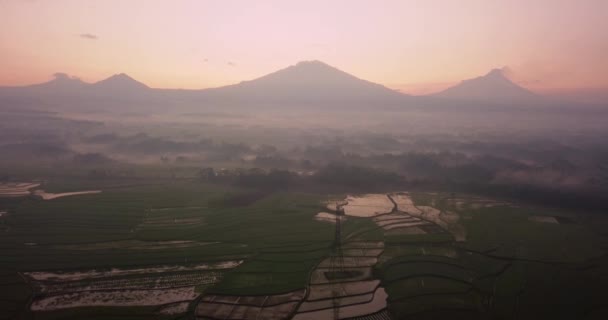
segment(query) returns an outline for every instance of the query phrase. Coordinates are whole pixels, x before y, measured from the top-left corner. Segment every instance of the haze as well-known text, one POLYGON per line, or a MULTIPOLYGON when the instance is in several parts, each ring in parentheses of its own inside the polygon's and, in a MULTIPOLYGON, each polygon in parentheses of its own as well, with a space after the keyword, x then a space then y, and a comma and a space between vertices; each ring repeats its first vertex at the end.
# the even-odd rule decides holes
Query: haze
POLYGON ((404 1, 122 1, 94 0, 0 1, 0 319, 207 320, 383 320, 474 319, 537 320, 608 319, 608 64, 605 60, 608 50, 607 1, 404 1))
POLYGON ((20 85, 44 82, 55 72, 63 72, 94 82, 123 71, 152 87, 169 88, 203 88, 220 86, 255 78, 300 60, 321 60, 365 79, 413 94, 420 94, 438 91, 461 80, 482 74, 493 68, 508 66, 515 81, 539 92, 570 92, 574 90, 608 88, 608 63, 604 60, 608 47, 608 2, 599 0, 475 1, 257 1, 253 2, 233 1, 4 1, 0 2, 0 70, 0 85, 20 85))

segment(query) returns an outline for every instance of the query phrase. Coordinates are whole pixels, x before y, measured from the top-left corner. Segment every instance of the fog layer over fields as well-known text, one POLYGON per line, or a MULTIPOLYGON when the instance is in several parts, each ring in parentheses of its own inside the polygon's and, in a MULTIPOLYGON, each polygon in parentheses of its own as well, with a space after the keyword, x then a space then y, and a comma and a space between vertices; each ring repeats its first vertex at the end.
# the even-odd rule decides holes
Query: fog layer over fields
POLYGON ((422 188, 430 187, 491 193, 498 196, 517 197, 563 205, 601 207, 599 196, 608 190, 607 110, 604 106, 562 101, 537 95, 513 83, 498 69, 432 96, 417 97, 406 95, 355 77, 318 61, 300 63, 257 79, 221 88, 198 90, 172 90, 152 89, 122 73, 91 85, 61 73, 44 85, 0 89, 0 151, 1 179, 16 179, 14 167, 52 167, 58 170, 76 169, 87 172, 91 180, 111 176, 136 175, 135 167, 142 164, 162 168, 176 176, 185 175, 195 178, 225 179, 227 183, 261 184, 268 188, 320 184, 324 187, 355 189, 362 187, 386 188, 399 184, 422 188))

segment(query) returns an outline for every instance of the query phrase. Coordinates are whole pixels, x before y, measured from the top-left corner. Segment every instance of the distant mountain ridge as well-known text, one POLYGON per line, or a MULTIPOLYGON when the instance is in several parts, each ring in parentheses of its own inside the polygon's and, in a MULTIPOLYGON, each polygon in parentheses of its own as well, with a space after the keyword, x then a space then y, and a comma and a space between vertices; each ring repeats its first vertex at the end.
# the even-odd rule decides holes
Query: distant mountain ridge
POLYGON ((95 83, 89 83, 63 73, 56 73, 53 80, 39 84, 21 87, 0 87, 0 104, 17 103, 21 101, 41 101, 50 106, 68 106, 74 110, 80 107, 92 110, 110 110, 127 107, 142 110, 147 107, 165 110, 187 106, 192 108, 222 106, 247 108, 259 106, 328 107, 342 108, 363 107, 371 110, 384 107, 430 106, 457 107, 496 105, 515 104, 524 105, 540 101, 541 97, 514 83, 505 76, 503 70, 495 69, 483 76, 467 80, 436 94, 414 97, 372 82, 364 80, 317 60, 301 62, 255 79, 221 87, 195 90, 161 89, 151 88, 123 73, 117 74, 95 83))
POLYGON ((430 95, 432 96, 446 99, 478 101, 487 102, 507 102, 511 101, 518 102, 528 102, 537 101, 541 98, 534 93, 514 83, 504 74, 504 70, 500 69, 494 69, 485 75, 471 79, 465 80, 456 85, 437 93, 430 95))
POLYGON ((255 79, 217 88, 202 90, 208 93, 210 98, 217 98, 233 100, 280 102, 354 102, 375 101, 391 103, 401 101, 408 96, 378 84, 363 80, 315 59, 314 61, 303 61, 288 67, 255 79))
POLYGON ((148 86, 136 80, 124 73, 120 73, 95 83, 91 84, 91 86, 97 88, 101 88, 105 90, 142 90, 149 89, 148 86))
POLYGON ((62 73, 55 73, 52 80, 44 83, 36 84, 20 87, 24 89, 45 90, 70 91, 68 90, 80 90, 91 84, 89 84, 76 77, 69 76, 68 74, 62 73))

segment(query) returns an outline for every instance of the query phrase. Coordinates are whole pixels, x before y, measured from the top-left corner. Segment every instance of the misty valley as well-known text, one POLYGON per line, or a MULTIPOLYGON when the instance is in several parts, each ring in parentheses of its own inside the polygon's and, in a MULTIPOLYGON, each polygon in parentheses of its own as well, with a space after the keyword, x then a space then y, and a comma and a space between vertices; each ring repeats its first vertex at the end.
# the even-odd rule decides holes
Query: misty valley
POLYGON ((50 83, 0 89, 0 319, 605 319, 608 314, 606 305, 608 278, 608 110, 605 104, 576 102, 541 96, 511 82, 499 68, 430 96, 411 96, 365 81, 318 61, 305 61, 262 77, 228 86, 201 90, 153 89, 123 73, 92 84, 65 74, 56 74, 50 83))

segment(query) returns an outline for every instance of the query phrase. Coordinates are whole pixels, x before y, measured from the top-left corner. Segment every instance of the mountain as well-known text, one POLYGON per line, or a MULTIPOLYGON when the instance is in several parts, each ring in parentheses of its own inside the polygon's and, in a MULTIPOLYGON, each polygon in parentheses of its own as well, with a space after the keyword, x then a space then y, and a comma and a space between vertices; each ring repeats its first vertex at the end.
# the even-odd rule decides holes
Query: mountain
POLYGON ((149 87, 142 83, 138 81, 123 73, 119 73, 108 78, 92 84, 91 87, 94 90, 113 92, 120 91, 118 92, 140 91, 149 89, 149 87))
POLYGON ((539 96, 515 84, 507 78, 502 70, 496 69, 481 77, 463 81, 459 84, 433 95, 413 97, 374 83, 364 80, 319 61, 305 61, 252 80, 222 87, 198 90, 153 89, 123 73, 115 75, 95 83, 88 83, 62 73, 55 74, 55 79, 45 83, 23 87, 0 88, 0 104, 12 107, 19 105, 45 105, 47 109, 60 108, 73 110, 124 111, 126 107, 131 111, 192 109, 227 107, 255 109, 266 106, 286 108, 292 107, 303 108, 333 108, 340 110, 347 108, 361 108, 367 110, 374 110, 384 107, 420 107, 433 106, 451 108, 472 106, 482 108, 492 105, 502 107, 505 103, 525 107, 542 100, 539 96))
POLYGON ((91 84, 83 81, 76 77, 70 76, 64 73, 55 73, 52 80, 43 83, 20 87, 14 87, 10 88, 28 92, 43 94, 45 93, 80 96, 94 93, 98 95, 101 94, 122 94, 140 92, 150 89, 149 87, 142 83, 135 80, 129 76, 123 73, 114 75, 106 79, 91 84))
POLYGON ((431 95, 431 96, 444 99, 463 100, 502 103, 515 102, 519 103, 530 102, 537 102, 540 98, 538 95, 514 83, 506 77, 503 70, 499 69, 494 69, 483 76, 463 81, 456 85, 438 93, 431 95))
POLYGON ((53 79, 47 82, 23 87, 0 87, 0 108, 11 108, 17 106, 24 108, 42 108, 55 111, 123 111, 127 108, 141 109, 145 106, 156 106, 155 92, 144 84, 135 80, 127 75, 121 73, 95 83, 88 83, 64 73, 55 73, 53 79))
POLYGON ((69 93, 69 92, 81 90, 87 87, 89 84, 83 81, 76 77, 69 76, 68 74, 62 73, 56 73, 52 75, 54 78, 48 82, 21 87, 23 89, 27 90, 42 91, 46 91, 56 93, 69 93))
POLYGON ((243 82, 233 85, 203 90, 209 99, 220 99, 226 101, 242 101, 272 103, 343 103, 354 104, 359 103, 368 104, 373 102, 378 103, 393 103, 402 102, 407 96, 378 84, 363 80, 319 61, 304 61, 253 80, 243 82))
POLYGON ((388 88, 356 77, 319 61, 304 61, 256 79, 222 87, 199 90, 152 89, 125 74, 118 74, 92 84, 83 82, 79 79, 58 73, 53 81, 28 87, 0 89, 0 98, 9 96, 14 101, 19 98, 32 100, 32 98, 41 99, 46 104, 74 108, 88 108, 98 110, 115 110, 117 106, 137 108, 154 105, 158 108, 169 109, 184 107, 196 108, 217 106, 250 108, 266 106, 333 107, 348 107, 379 108, 385 106, 402 106, 411 97, 388 88))

